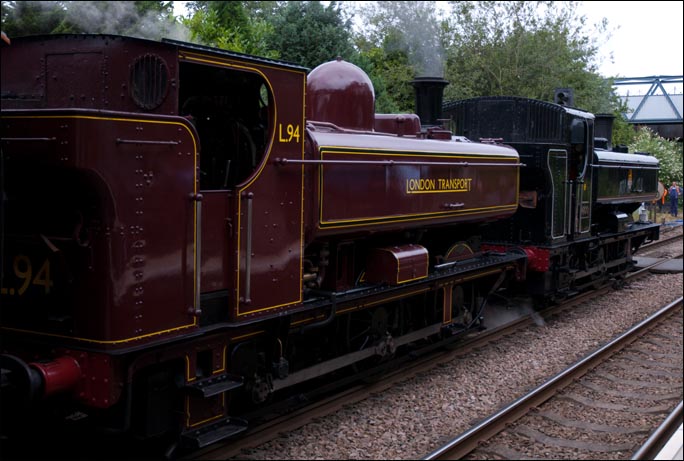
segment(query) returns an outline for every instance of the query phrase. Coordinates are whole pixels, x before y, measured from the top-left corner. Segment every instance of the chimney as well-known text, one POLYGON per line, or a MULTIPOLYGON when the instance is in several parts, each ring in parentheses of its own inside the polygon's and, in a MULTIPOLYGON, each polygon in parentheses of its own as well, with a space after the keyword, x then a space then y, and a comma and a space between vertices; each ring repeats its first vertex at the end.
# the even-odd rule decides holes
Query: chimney
POLYGON ((442 111, 443 93, 444 87, 448 85, 449 81, 436 77, 417 77, 411 82, 415 89, 415 100, 416 112, 420 119, 422 126, 436 126, 441 124, 438 120, 442 118, 442 111))
POLYGON ((606 138, 610 140, 612 137, 612 132, 613 124, 615 117, 613 114, 595 114, 595 121, 594 136, 599 137, 606 138))
POLYGON ((612 132, 615 116, 612 114, 595 114, 594 129, 594 143, 595 147, 611 150, 612 146, 612 132))

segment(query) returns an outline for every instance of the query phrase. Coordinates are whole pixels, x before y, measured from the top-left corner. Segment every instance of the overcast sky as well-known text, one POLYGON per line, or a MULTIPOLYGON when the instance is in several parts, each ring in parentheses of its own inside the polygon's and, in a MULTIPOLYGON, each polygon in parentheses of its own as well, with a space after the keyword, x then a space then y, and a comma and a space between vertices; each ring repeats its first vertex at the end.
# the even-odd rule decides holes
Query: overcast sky
POLYGON ((601 1, 584 1, 579 10, 593 23, 604 17, 608 19, 609 29, 613 31, 611 39, 602 47, 600 55, 605 56, 599 70, 602 75, 608 77, 643 77, 661 75, 680 75, 684 74, 683 57, 684 30, 682 24, 684 1, 623 1, 619 2, 601 1), (607 57, 611 51, 615 62, 611 63, 607 57))

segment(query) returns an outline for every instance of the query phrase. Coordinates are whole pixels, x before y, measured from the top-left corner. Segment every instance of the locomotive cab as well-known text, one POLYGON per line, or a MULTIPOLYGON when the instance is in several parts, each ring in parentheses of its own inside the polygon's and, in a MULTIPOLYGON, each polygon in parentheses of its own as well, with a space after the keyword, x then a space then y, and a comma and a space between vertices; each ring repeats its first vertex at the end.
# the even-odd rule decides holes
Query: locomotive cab
MULTIPOLYGON (((119 430, 131 430, 132 411, 143 413, 134 430, 147 436, 169 431, 182 432, 195 443, 207 443, 193 431, 215 425, 241 431, 245 426, 228 418, 224 390, 241 386, 241 380, 226 375, 229 336, 198 333, 203 326, 248 319, 252 297, 258 306, 295 304, 301 302, 301 219, 282 219, 283 215, 302 216, 302 175, 264 171, 268 156, 301 158, 305 69, 292 65, 169 40, 158 42, 122 36, 85 34, 21 37, 2 47, 2 125, 3 199, 0 324, 3 340, 1 361, 4 401, 6 384, 20 390, 22 403, 61 393, 65 403, 88 414, 117 414, 105 423, 119 430), (275 277, 294 281, 278 292, 264 290, 250 296, 249 283, 260 284, 275 277), (185 387, 155 395, 153 382, 171 376, 185 387), (172 407, 184 409, 174 417, 157 418, 136 409, 151 406, 162 413, 172 407), (219 380, 221 388, 193 395, 201 379, 219 380), (275 247, 286 250, 276 265, 262 264, 275 247), (34 385, 23 387, 22 375, 34 385), (135 382, 136 405, 131 402, 135 382), (169 351, 162 359, 155 353, 169 351)), ((49 398, 45 406, 59 403, 49 398)))

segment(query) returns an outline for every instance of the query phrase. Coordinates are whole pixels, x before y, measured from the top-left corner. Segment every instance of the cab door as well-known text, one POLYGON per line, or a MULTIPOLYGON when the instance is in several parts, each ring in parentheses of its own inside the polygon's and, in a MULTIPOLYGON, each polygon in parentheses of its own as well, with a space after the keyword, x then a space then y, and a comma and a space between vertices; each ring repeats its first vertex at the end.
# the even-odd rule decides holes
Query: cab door
POLYGON ((303 196, 303 166, 281 169, 279 160, 302 160, 304 141, 304 107, 305 69, 285 63, 249 59, 231 54, 209 55, 203 50, 185 50, 181 55, 180 79, 183 84, 179 103, 181 114, 193 124, 199 136, 201 147, 198 171, 200 186, 201 224, 196 231, 201 249, 201 313, 204 323, 215 321, 248 321, 256 316, 269 315, 302 302, 303 196))
POLYGON ((568 165, 568 154, 566 150, 562 149, 550 149, 547 158, 548 163, 547 165, 551 188, 551 214, 550 226, 548 231, 552 240, 556 240, 564 238, 568 232, 570 220, 568 204, 569 200, 568 165))
POLYGON ((571 126, 571 153, 569 158, 570 170, 569 184, 572 189, 570 211, 571 217, 570 237, 574 239, 585 237, 590 233, 591 225, 592 169, 590 165, 593 154, 593 121, 585 119, 573 119, 571 126))

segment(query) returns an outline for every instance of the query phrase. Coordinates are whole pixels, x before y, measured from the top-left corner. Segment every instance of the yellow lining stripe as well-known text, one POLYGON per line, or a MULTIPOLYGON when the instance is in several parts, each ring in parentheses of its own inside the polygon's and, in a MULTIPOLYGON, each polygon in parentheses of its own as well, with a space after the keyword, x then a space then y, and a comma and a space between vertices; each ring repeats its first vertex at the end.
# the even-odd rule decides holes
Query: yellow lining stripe
POLYGON ((482 208, 475 208, 467 210, 461 210, 416 214, 394 215, 390 216, 366 218, 365 220, 348 220, 320 221, 321 229, 335 229, 349 227, 355 227, 372 224, 385 224, 401 222, 409 222, 430 219, 435 217, 446 218, 461 215, 467 215, 484 214, 499 211, 513 210, 517 209, 517 203, 500 205, 482 208), (339 225, 329 225, 334 223, 339 223, 339 225))
MULTIPOLYGON (((513 203, 489 207, 460 210, 442 211, 427 213, 418 213, 370 217, 359 219, 348 219, 324 220, 323 215, 324 180, 323 182, 324 166, 321 165, 319 171, 319 228, 324 229, 335 229, 362 226, 372 224, 380 224, 419 221, 439 217, 446 218, 461 215, 469 215, 490 213, 497 210, 502 211, 518 209, 518 190, 513 203)), ((506 156, 484 156, 484 154, 460 153, 450 154, 426 152, 410 153, 414 151, 404 150, 377 149, 371 152, 364 150, 349 150, 345 147, 329 146, 321 146, 319 150, 320 159, 324 160, 323 156, 327 154, 372 156, 390 156, 428 158, 469 159, 507 161, 518 163, 519 158, 506 156)), ((464 166, 454 165, 454 167, 466 167, 464 166)), ((518 184, 519 182, 519 169, 518 171, 518 184)), ((446 192, 457 192, 455 191, 442 191, 446 192)))
MULTIPOLYGON (((140 123, 149 123, 167 125, 178 125, 182 127, 189 133, 193 143, 194 166, 193 171, 193 190, 196 195, 197 191, 197 141, 189 127, 182 122, 105 116, 101 117, 84 115, 7 115, 0 117, 4 119, 83 119, 99 121, 116 121, 140 123)), ((193 327, 197 325, 197 317, 193 316, 193 323, 129 338, 117 340, 100 340, 42 332, 38 331, 7 327, 0 327, 0 330, 34 334, 43 336, 68 339, 99 344, 119 344, 148 338, 182 330, 193 327)), ((197 215, 195 206, 193 211, 194 215, 193 235, 194 237, 193 248, 196 252, 197 236, 195 232, 196 228, 197 215)), ((192 275, 194 288, 193 293, 193 300, 197 289, 195 282, 195 275, 198 269, 195 265, 196 258, 193 258, 193 271, 192 275)))
MULTIPOLYGON (((366 148, 357 148, 345 146, 339 146, 328 145, 319 147, 319 152, 323 161, 322 156, 326 154, 349 155, 376 156, 394 156, 407 157, 430 158, 459 159, 467 159, 494 160, 511 161, 517 163, 520 157, 513 155, 504 155, 488 154, 473 152, 456 152, 432 151, 424 150, 418 151, 406 149, 374 148, 370 149, 366 148)), ((454 167, 465 166, 466 165, 454 165, 454 167)), ((440 167, 445 165, 436 165, 440 167)))

